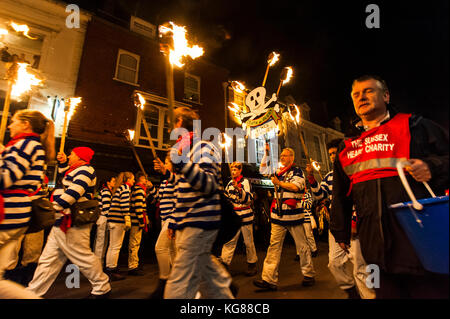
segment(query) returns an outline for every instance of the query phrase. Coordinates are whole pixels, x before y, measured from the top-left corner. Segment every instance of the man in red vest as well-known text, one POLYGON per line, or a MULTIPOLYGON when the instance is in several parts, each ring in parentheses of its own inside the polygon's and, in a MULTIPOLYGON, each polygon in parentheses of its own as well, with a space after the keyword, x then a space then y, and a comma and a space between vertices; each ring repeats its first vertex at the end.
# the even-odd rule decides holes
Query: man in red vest
POLYGON ((360 120, 355 124, 356 130, 340 145, 334 167, 333 193, 330 229, 337 242, 346 251, 349 247, 351 232, 352 205, 356 205, 357 224, 362 253, 367 264, 377 265, 380 271, 379 287, 375 286, 377 298, 435 298, 448 297, 448 277, 427 272, 423 267, 405 233, 397 221, 394 212, 389 209, 389 205, 410 200, 403 187, 396 169, 396 162, 407 160, 411 163, 408 168, 408 180, 417 199, 430 197, 422 182, 428 182, 437 195, 442 195, 448 186, 449 168, 448 133, 432 121, 410 114, 397 113, 390 105, 390 95, 385 81, 378 77, 369 75, 358 78, 353 82, 351 94, 355 110, 360 120))

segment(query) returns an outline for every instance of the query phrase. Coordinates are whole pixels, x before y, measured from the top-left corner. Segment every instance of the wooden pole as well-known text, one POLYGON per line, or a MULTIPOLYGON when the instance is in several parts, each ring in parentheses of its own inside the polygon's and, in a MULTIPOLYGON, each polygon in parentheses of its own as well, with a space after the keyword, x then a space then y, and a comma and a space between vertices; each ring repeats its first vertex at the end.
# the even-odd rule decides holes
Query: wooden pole
POLYGON ((145 129, 147 136, 148 137, 151 149, 154 159, 158 158, 157 157, 156 152, 152 139, 148 126, 148 125, 144 116, 143 111, 142 114, 142 121, 144 125, 144 129, 145 129))
POLYGON ((64 152, 64 148, 65 144, 66 133, 68 121, 68 116, 69 110, 65 111, 63 127, 62 133, 61 137, 60 148, 59 152, 64 152))
POLYGON ((125 136, 127 141, 130 145, 132 149, 134 155, 142 172, 146 177, 147 175, 145 171, 141 161, 138 155, 134 145, 132 141, 127 137, 125 136))
POLYGON ((173 67, 169 59, 169 55, 168 53, 165 57, 166 65, 166 85, 167 91, 168 105, 170 124, 170 128, 173 129, 175 124, 174 121, 174 93, 173 72, 173 67))
POLYGON ((265 86, 266 80, 269 72, 270 66, 270 65, 268 62, 264 78, 262 84, 263 88, 265 86))
POLYGON ((2 117, 0 131, 0 144, 3 144, 5 135, 10 105, 10 99, 12 88, 12 81, 8 81, 8 87, 5 98, 3 111, 2 113, 2 117))
POLYGON ((281 89, 283 81, 280 81, 277 91, 276 96, 277 94, 277 98, 278 97, 280 89, 281 89))

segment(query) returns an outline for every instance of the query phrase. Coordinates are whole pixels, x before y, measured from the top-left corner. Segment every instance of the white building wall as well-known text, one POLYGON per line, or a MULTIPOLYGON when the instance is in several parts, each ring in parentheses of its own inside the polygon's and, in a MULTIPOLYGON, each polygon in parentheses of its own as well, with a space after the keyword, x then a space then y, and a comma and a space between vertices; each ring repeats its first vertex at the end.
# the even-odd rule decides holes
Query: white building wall
MULTIPOLYGON (((66 19, 71 12, 66 12, 66 3, 56 1, 44 0, 0 0, 0 26, 6 22, 13 21, 19 24, 28 24, 31 33, 38 34, 44 38, 39 52, 33 52, 26 49, 22 52, 33 54, 40 54, 39 70, 45 81, 44 87, 32 95, 29 101, 28 107, 42 111, 49 118, 52 110, 47 101, 47 96, 62 98, 74 96, 87 25, 91 17, 88 13, 80 10, 80 28, 67 28, 66 19)), ((64 113, 62 107, 57 115, 56 126, 56 134, 58 137, 61 133, 64 113)), ((0 80, 0 89, 6 91, 7 84, 5 80, 0 80)), ((0 61, 0 75, 1 79, 5 70, 4 63, 0 61)), ((15 49, 20 51, 20 47, 15 49)))

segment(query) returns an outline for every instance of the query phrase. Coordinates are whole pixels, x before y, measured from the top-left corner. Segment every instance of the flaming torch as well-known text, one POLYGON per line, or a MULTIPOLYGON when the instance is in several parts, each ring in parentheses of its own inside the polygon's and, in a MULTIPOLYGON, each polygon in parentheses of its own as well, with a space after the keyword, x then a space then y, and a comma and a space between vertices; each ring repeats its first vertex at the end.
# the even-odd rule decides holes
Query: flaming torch
POLYGON ((76 108, 81 101, 81 97, 71 97, 73 98, 68 98, 65 103, 64 112, 65 112, 64 119, 63 128, 61 138, 60 148, 59 152, 64 152, 65 140, 67 132, 67 128, 68 124, 76 109, 76 108))
POLYGON ((311 164, 316 171, 317 171, 319 175, 321 180, 323 179, 323 178, 320 172, 320 166, 318 162, 317 161, 313 161, 311 158, 311 164))
POLYGON ((273 52, 271 53, 270 54, 268 58, 267 65, 267 66, 264 78, 262 84, 263 88, 265 85, 266 81, 269 71, 270 67, 274 65, 279 59, 280 54, 276 53, 277 52, 273 52))
POLYGON ((174 124, 174 116, 173 112, 174 106, 174 95, 173 72, 173 65, 179 67, 183 67, 182 59, 187 56, 190 56, 193 60, 203 55, 204 51, 203 49, 197 45, 189 46, 186 37, 187 32, 184 26, 178 26, 172 22, 168 22, 159 27, 159 35, 161 39, 160 46, 160 51, 163 52, 166 57, 166 81, 169 109, 170 126, 173 128, 174 124))
POLYGON ((291 67, 285 67, 282 72, 280 78, 280 82, 277 91, 276 95, 278 96, 279 94, 279 92, 282 86, 289 82, 293 75, 293 71, 291 67))
MULTIPOLYGON (((150 145, 153 156, 156 160, 157 157, 156 152, 147 122, 146 121, 144 115, 142 115, 143 117, 142 121, 144 125, 144 128, 146 132, 147 136, 149 140, 150 145)), ((135 100, 135 106, 139 108, 143 111, 145 106, 146 102, 145 98, 139 93, 137 93, 136 92, 134 102, 135 100)))
POLYGON ((19 33, 23 33, 24 36, 30 39, 34 40, 38 39, 32 37, 28 34, 29 30, 29 27, 26 25, 20 25, 13 22, 12 22, 9 24, 11 28, 15 31, 19 33))
POLYGON ((128 134, 125 133, 125 136, 131 147, 134 155, 142 172, 146 177, 147 175, 141 161, 137 153, 134 145, 132 142, 134 138, 135 134, 135 131, 133 130, 128 129, 128 134))
POLYGON ((0 129, 0 143, 3 143, 9 111, 11 97, 15 99, 19 99, 24 94, 30 91, 33 87, 41 84, 42 80, 38 79, 35 75, 27 72, 27 67, 30 65, 26 63, 13 63, 7 72, 8 86, 5 98, 0 129))

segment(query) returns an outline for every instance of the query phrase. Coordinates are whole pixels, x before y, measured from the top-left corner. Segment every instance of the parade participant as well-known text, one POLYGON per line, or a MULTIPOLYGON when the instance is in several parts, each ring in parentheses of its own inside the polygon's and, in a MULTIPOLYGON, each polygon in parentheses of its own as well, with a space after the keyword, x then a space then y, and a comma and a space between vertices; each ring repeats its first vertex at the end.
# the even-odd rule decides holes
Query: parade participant
POLYGON ((131 188, 135 182, 134 175, 130 172, 122 172, 118 175, 116 183, 113 189, 113 195, 110 209, 107 216, 108 220, 109 237, 110 237, 108 250, 106 256, 106 270, 112 281, 115 281, 125 279, 125 276, 121 275, 118 269, 118 263, 119 255, 123 242, 125 232, 131 228, 130 206, 131 188))
POLYGON ((148 228, 146 212, 147 208, 146 202, 147 194, 147 188, 153 186, 144 173, 138 172, 136 175, 136 183, 133 188, 131 196, 131 209, 130 213, 131 219, 131 227, 129 236, 128 259, 128 274, 134 276, 140 276, 144 275, 142 270, 138 269, 139 261, 138 253, 142 237, 142 231, 148 232, 148 228))
POLYGON ((241 219, 242 225, 240 229, 232 239, 222 247, 221 261, 227 266, 229 266, 233 257, 236 246, 241 233, 243 237, 246 248, 247 260, 248 267, 246 272, 246 276, 253 276, 257 274, 256 264, 257 260, 257 256, 253 236, 253 225, 254 215, 250 205, 253 198, 250 182, 242 176, 242 163, 236 162, 231 164, 231 175, 232 179, 228 184, 225 190, 228 198, 233 202, 234 208, 241 219))
MULTIPOLYGON (((348 251, 344 250, 336 242, 332 234, 328 233, 329 249, 329 258, 328 267, 341 289, 347 293, 349 299, 375 299, 375 294, 374 290, 368 287, 366 283, 368 274, 366 270, 367 265, 362 255, 358 237, 354 234, 351 238, 351 243, 348 251), (352 263, 353 267, 349 264, 352 263)), ((319 185, 313 176, 314 168, 308 163, 306 169, 308 175, 308 179, 315 198, 319 200, 323 199, 327 199, 331 201, 332 197, 333 181, 333 171, 328 172, 319 185)), ((338 146, 342 141, 342 139, 334 139, 327 144, 327 147, 331 163, 334 163, 337 153, 338 146)))
POLYGON ((360 119, 355 125, 355 132, 340 145, 334 167, 333 180, 333 196, 331 214, 331 231, 337 243, 346 251, 350 247, 352 208, 356 207, 358 233, 363 256, 367 263, 376 265, 380 268, 379 288, 375 287, 377 298, 448 298, 448 276, 429 273, 424 269, 403 229, 399 224, 389 205, 410 200, 400 180, 396 167, 397 161, 410 160, 408 181, 417 199, 430 197, 422 182, 426 180, 437 195, 444 194, 444 190, 448 188, 449 166, 448 133, 436 124, 420 116, 395 112, 390 104, 390 94, 385 81, 378 77, 369 75, 353 80, 351 95, 356 113, 360 119))
POLYGON ((42 180, 44 168, 44 163, 53 160, 55 154, 54 147, 54 125, 52 121, 47 119, 41 112, 33 110, 20 110, 14 114, 8 127, 12 139, 6 146, 0 145, 0 268, 0 298, 15 298, 26 299, 39 297, 18 284, 3 279, 4 270, 11 268, 11 263, 17 263, 16 253, 19 239, 25 234, 31 217, 33 193, 37 192, 42 180))
POLYGON ((310 248, 312 257, 317 257, 318 252, 313 232, 311 219, 313 219, 312 211, 313 199, 311 193, 306 190, 301 200, 301 206, 305 214, 303 226, 308 244, 310 248))
MULTIPOLYGON (((300 201, 305 190, 305 181, 302 170, 294 165, 294 160, 295 152, 290 148, 285 148, 280 155, 281 163, 283 167, 277 170, 276 175, 271 178, 274 186, 281 190, 278 193, 278 198, 274 198, 271 208, 271 232, 270 243, 264 263, 261 279, 253 282, 256 287, 272 290, 277 290, 278 275, 278 271, 284 239, 287 231, 289 231, 295 241, 296 249, 300 256, 300 265, 302 273, 304 277, 302 284, 304 286, 312 286, 315 282, 315 272, 312 261, 311 253, 302 224, 304 220, 304 212, 302 207, 300 201), (281 207, 277 206, 279 201, 281 207)), ((262 175, 268 173, 269 146, 267 143, 265 152, 260 169, 262 175)))
POLYGON ((182 137, 170 150, 171 158, 175 174, 168 172, 167 180, 175 185, 175 194, 176 200, 172 218, 168 226, 175 234, 177 252, 173 266, 166 284, 164 298, 171 299, 193 299, 198 291, 204 298, 220 299, 233 298, 230 288, 231 278, 223 265, 211 254, 212 246, 217 236, 221 218, 221 210, 218 191, 221 187, 220 152, 212 143, 204 141, 193 142, 197 139, 193 132, 193 121, 198 119, 198 115, 192 109, 185 107, 178 107, 174 113, 175 123, 174 127, 184 131, 182 137))
POLYGON ((93 199, 94 188, 96 183, 95 169, 89 164, 95 152, 87 147, 75 147, 68 157, 62 152, 58 153, 57 159, 59 163, 58 171, 65 174, 62 183, 64 188, 55 190, 52 197, 53 206, 57 212, 55 225, 51 230, 33 278, 27 288, 41 297, 45 294, 57 277, 67 260, 76 265, 84 276, 90 281, 92 288, 89 298, 96 299, 108 298, 111 289, 108 276, 103 272, 100 260, 92 251, 90 247, 90 233, 93 223, 77 226, 72 224, 71 206, 77 202, 79 203, 93 199))
POLYGON ((107 215, 111 206, 112 195, 112 191, 115 185, 117 177, 113 176, 103 185, 99 193, 100 199, 101 214, 98 219, 96 223, 97 227, 95 240, 94 245, 94 252, 96 256, 100 258, 103 266, 106 253, 107 231, 107 215))
MULTIPOLYGON (((150 297, 152 299, 162 299, 164 295, 165 286, 170 273, 171 267, 175 258, 176 251, 174 239, 170 238, 168 232, 168 227, 176 198, 174 192, 174 185, 165 178, 161 183, 158 190, 154 187, 150 188, 149 195, 155 198, 159 203, 161 225, 161 229, 155 247, 155 255, 156 253, 159 269, 159 281, 157 287, 150 297)), ((166 171, 173 172, 173 168, 170 159, 170 153, 168 153, 164 163, 158 158, 154 160, 154 164, 155 170, 166 176, 166 171)))

